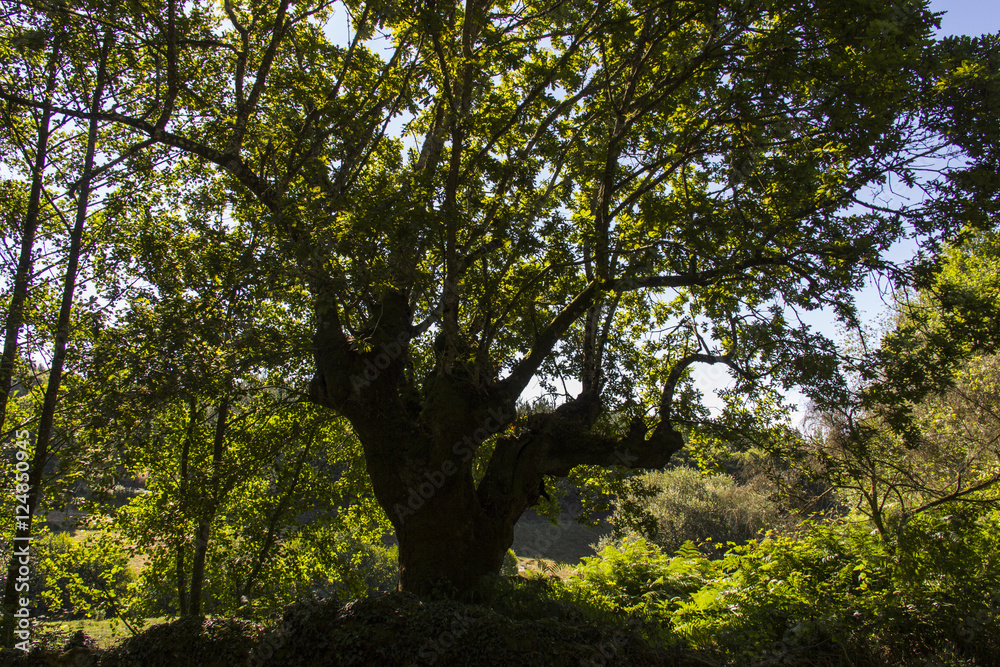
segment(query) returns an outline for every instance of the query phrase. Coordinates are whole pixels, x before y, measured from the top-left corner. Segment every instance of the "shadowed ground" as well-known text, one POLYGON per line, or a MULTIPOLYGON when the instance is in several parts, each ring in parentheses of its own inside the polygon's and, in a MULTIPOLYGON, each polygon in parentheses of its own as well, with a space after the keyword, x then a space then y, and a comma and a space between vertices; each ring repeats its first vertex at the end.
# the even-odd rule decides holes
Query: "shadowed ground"
POLYGON ((512 548, 519 559, 545 559, 574 566, 578 565, 582 557, 596 555, 594 547, 599 538, 612 532, 609 525, 603 519, 600 527, 586 526, 576 522, 569 514, 563 514, 557 524, 553 524, 547 519, 538 517, 533 512, 529 512, 515 526, 512 548))

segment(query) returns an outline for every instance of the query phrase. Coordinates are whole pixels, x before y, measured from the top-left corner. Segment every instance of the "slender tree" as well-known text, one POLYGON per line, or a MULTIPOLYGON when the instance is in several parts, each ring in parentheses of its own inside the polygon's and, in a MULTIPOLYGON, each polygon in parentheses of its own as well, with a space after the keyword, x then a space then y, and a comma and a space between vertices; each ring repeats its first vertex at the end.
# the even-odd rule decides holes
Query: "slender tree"
MULTIPOLYGON (((53 429, 70 331, 70 322, 77 286, 77 278, 85 223, 87 219, 98 134, 99 121, 94 115, 102 106, 108 56, 112 46, 114 34, 110 29, 104 32, 101 54, 96 73, 96 80, 91 99, 91 117, 88 128, 84 160, 82 167, 75 219, 71 233, 58 317, 54 338, 53 351, 41 414, 35 439, 34 453, 29 473, 26 516, 18 520, 14 539, 26 540, 30 537, 34 512, 38 506, 44 470, 49 458, 49 444, 53 436, 53 429)), ((3 622, 2 635, 5 646, 13 643, 13 615, 18 605, 17 600, 21 597, 16 589, 19 563, 12 555, 8 562, 3 604, 3 622)))
MULTIPOLYGON (((87 378, 93 418, 81 435, 92 449, 120 450, 119 462, 130 476, 144 479, 149 492, 121 509, 100 508, 100 514, 110 514, 124 539, 145 552, 150 562, 143 577, 173 583, 178 612, 184 617, 233 607, 243 597, 257 608, 273 603, 253 598, 255 587, 265 598, 273 593, 258 577, 275 572, 275 550, 286 550, 293 533, 303 545, 308 542, 295 516, 336 501, 338 481, 323 485, 322 498, 309 497, 308 488, 316 488, 319 462, 339 460, 328 414, 322 418, 303 404, 304 353, 282 349, 295 338, 307 339, 306 319, 289 294, 274 246, 261 242, 240 204, 211 174, 193 167, 205 179, 201 187, 191 188, 191 177, 160 180, 159 195, 171 201, 171 213, 145 217, 105 241, 136 260, 126 271, 135 271, 136 287, 118 305, 115 318, 95 336, 87 378), (281 462, 295 457, 294 474, 281 462), (118 442, 101 446, 101 439, 118 442)), ((338 581, 342 568, 316 567, 338 581)), ((340 543, 323 547, 335 561, 340 543)), ((313 526, 343 523, 339 516, 313 526)), ((304 547, 296 553, 318 561, 304 547)))
MULTIPOLYGON (((50 109, 42 109, 39 115, 31 174, 31 182, 23 226, 21 230, 19 256, 13 279, 9 306, 6 313, 3 352, 0 361, 0 435, 3 431, 18 349, 18 339, 24 319, 24 310, 29 290, 29 282, 33 271, 36 234, 38 230, 42 199, 42 192, 52 118, 50 109)), ((59 46, 60 36, 56 35, 47 59, 44 97, 50 101, 56 84, 56 72, 60 59, 59 46)), ((8 108, 8 125, 13 129, 16 125, 8 108)))

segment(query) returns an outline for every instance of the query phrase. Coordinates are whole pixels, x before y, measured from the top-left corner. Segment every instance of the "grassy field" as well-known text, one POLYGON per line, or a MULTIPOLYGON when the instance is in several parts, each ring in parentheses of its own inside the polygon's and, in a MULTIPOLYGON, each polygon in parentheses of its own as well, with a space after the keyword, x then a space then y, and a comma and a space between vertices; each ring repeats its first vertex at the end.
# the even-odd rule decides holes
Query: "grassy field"
MULTIPOLYGON (((78 631, 82 631, 97 642, 100 647, 106 649, 115 645, 124 639, 132 635, 131 631, 122 623, 116 619, 100 620, 86 620, 58 621, 42 622, 36 630, 33 638, 48 644, 58 646, 64 644, 66 640, 78 631)), ((139 632, 153 625, 168 621, 167 617, 147 618, 142 628, 136 628, 139 632)))

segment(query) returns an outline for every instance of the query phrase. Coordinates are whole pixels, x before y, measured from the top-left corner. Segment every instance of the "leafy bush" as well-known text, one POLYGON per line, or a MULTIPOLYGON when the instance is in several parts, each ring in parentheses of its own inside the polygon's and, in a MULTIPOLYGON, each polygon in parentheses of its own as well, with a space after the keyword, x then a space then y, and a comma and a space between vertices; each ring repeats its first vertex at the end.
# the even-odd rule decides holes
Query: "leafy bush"
POLYGON ((36 598, 38 615, 66 619, 127 617, 131 612, 129 589, 133 576, 128 564, 129 556, 112 541, 99 536, 89 538, 84 541, 74 539, 65 533, 56 533, 32 544, 33 558, 42 581, 39 594, 36 598))
MULTIPOLYGON (((690 467, 682 466, 659 472, 651 472, 642 477, 644 485, 658 489, 655 494, 642 500, 630 499, 640 503, 652 520, 644 523, 633 522, 621 512, 616 512, 611 521, 619 538, 633 532, 641 533, 667 553, 674 553, 687 542, 723 544, 744 544, 765 530, 789 526, 794 519, 769 497, 772 491, 759 481, 741 485, 729 474, 707 474, 690 467)), ((612 540, 605 540, 600 546, 611 544, 612 540)), ((705 553, 714 553, 713 549, 705 547, 705 553)))
POLYGON ((643 538, 634 535, 602 548, 598 558, 586 559, 577 576, 557 587, 555 594, 581 605, 590 605, 616 613, 642 626, 647 638, 696 648, 703 658, 723 664, 884 665, 995 665, 1000 651, 1000 511, 982 512, 967 508, 961 512, 930 514, 913 519, 903 532, 899 546, 887 544, 867 522, 840 520, 829 524, 805 523, 793 534, 773 535, 730 550, 721 560, 710 560, 688 543, 672 558, 643 538))
POLYGON ((186 617, 170 623, 154 625, 138 635, 127 639, 104 655, 100 662, 101 667, 181 667, 185 665, 198 665, 202 667, 228 667, 245 664, 262 628, 255 623, 238 619, 204 619, 196 617, 186 617))
POLYGON ((1000 517, 997 512, 980 517, 926 516, 907 527, 904 547, 893 551, 865 522, 840 522, 830 525, 808 524, 799 535, 773 538, 732 550, 720 564, 722 575, 690 597, 670 620, 675 634, 699 648, 715 649, 735 660, 774 664, 805 659, 839 664, 845 654, 862 664, 952 664, 959 659, 986 666, 1000 650, 1000 569, 997 555, 1000 544, 1000 517))
POLYGON ((563 585, 575 601, 647 619, 666 616, 674 610, 680 602, 687 599, 707 583, 716 572, 717 566, 702 555, 690 542, 683 545, 676 556, 671 557, 643 537, 632 535, 617 544, 610 544, 602 549, 597 557, 584 557, 576 576, 567 580, 563 585))
MULTIPOLYGON (((249 598, 244 595, 247 576, 257 555, 243 544, 228 526, 220 522, 210 540, 203 591, 202 608, 205 613, 226 616, 231 615, 259 620, 268 618, 296 600, 316 595, 344 600, 362 596, 372 592, 394 590, 398 581, 398 547, 369 541, 345 531, 311 527, 291 537, 276 540, 270 557, 260 566, 259 575, 249 598)), ((178 615, 176 579, 176 550, 161 544, 147 552, 149 557, 139 576, 138 586, 142 594, 143 613, 150 617, 178 615)))
POLYGON ((517 557, 513 549, 508 549, 503 561, 501 568, 501 576, 512 577, 518 575, 518 562, 517 557))
MULTIPOLYGON (((339 665, 533 665, 548 667, 554 665, 670 665, 665 653, 651 648, 634 634, 610 625, 591 622, 570 613, 568 606, 554 602, 539 583, 509 579, 503 584, 512 595, 494 600, 502 605, 512 597, 522 602, 531 597, 549 609, 540 615, 506 614, 489 605, 473 605, 447 599, 423 600, 406 593, 374 594, 341 606, 328 600, 291 606, 280 623, 264 634, 248 660, 251 665, 291 667, 321 667, 339 665)), ((516 610, 525 610, 525 605, 514 604, 516 610)))
POLYGON ((377 591, 388 592, 397 588, 399 576, 398 553, 398 545, 385 546, 379 543, 360 539, 346 531, 336 533, 337 552, 343 564, 342 569, 345 574, 345 582, 337 592, 341 598, 354 597, 377 591))

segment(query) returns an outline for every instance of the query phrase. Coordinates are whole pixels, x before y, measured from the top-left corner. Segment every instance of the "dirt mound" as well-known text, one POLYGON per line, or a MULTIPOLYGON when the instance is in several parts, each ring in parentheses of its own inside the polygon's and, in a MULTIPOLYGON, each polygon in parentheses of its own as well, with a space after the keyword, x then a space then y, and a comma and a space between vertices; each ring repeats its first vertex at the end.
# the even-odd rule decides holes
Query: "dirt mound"
POLYGON ((280 621, 262 631, 260 625, 240 619, 184 619, 154 626, 106 652, 78 639, 57 651, 40 651, 14 656, 6 651, 0 665, 62 667, 296 667, 435 665, 488 667, 494 665, 554 666, 601 665, 682 665, 678 657, 650 647, 639 636, 614 624, 588 620, 580 609, 546 598, 543 590, 524 591, 535 584, 518 584, 511 595, 503 595, 488 607, 445 599, 425 600, 406 593, 376 594, 342 605, 335 600, 303 601, 287 607, 280 621))
POLYGON ((342 606, 321 603, 290 610, 280 624, 266 633, 251 655, 249 664, 255 667, 320 667, 378 665, 468 665, 478 667, 493 665, 663 665, 672 663, 667 656, 650 648, 637 636, 619 629, 586 622, 570 609, 553 603, 563 613, 556 617, 515 619, 482 606, 465 604, 450 600, 426 601, 405 593, 375 594, 342 606))
POLYGON ((155 625, 141 633, 124 641, 101 658, 99 667, 179 667, 183 665, 199 665, 203 667, 229 667, 244 664, 262 629, 259 624, 240 619, 203 619, 188 617, 169 623, 155 625))

